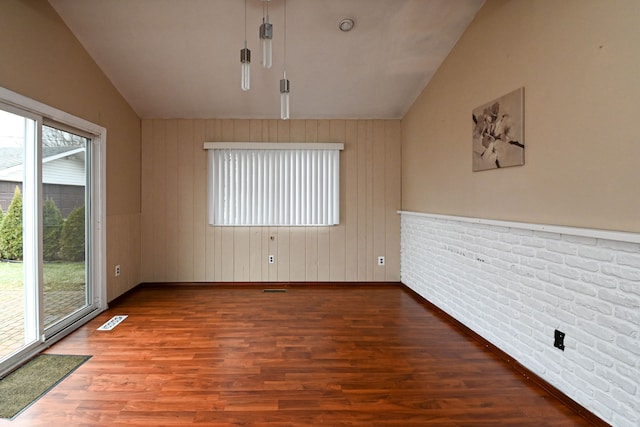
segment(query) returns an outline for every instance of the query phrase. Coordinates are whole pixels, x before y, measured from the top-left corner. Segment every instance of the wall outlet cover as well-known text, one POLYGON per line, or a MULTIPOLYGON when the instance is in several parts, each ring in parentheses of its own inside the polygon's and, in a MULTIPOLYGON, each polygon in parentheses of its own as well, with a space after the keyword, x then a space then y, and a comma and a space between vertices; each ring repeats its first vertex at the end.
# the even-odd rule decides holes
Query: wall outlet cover
POLYGON ((564 351, 565 348, 564 343, 565 333, 562 332, 558 330, 555 330, 554 335, 554 347, 558 348, 563 351, 564 351))

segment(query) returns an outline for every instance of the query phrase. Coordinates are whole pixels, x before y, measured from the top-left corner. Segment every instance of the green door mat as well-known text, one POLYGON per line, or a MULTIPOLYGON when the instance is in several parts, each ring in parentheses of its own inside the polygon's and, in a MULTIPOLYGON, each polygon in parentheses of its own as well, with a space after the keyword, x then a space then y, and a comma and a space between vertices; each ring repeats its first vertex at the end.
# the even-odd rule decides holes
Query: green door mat
POLYGON ((45 394, 92 356, 59 355, 43 354, 36 357, 4 378, 0 380, 0 418, 7 418, 12 419, 45 394))

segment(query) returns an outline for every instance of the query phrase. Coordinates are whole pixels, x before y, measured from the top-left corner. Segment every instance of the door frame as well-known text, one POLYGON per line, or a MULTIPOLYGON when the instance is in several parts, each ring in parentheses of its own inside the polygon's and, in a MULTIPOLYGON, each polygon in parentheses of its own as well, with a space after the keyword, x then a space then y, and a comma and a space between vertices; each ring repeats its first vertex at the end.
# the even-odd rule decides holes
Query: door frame
MULTIPOLYGON (((1 377, 54 343, 58 341, 107 309, 106 242, 106 152, 107 130, 103 127, 63 111, 4 88, 0 86, 0 102, 39 117, 37 133, 41 135, 41 127, 45 118, 93 135, 92 142, 92 153, 90 169, 90 204, 86 207, 91 210, 91 223, 88 228, 91 238, 89 252, 92 256, 87 265, 90 285, 92 286, 93 304, 94 309, 72 323, 50 336, 45 336, 43 326, 40 327, 40 336, 38 342, 25 348, 18 354, 6 360, 4 368, 0 369, 1 377)), ((40 293, 40 307, 42 294, 40 293)), ((43 266, 39 265, 40 271, 43 266)))

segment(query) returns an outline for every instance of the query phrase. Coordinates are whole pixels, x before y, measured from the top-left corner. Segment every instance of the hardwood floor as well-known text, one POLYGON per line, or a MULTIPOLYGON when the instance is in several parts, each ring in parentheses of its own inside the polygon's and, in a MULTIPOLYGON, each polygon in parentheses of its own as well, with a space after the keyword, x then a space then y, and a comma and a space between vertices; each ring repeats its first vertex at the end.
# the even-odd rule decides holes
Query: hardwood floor
POLYGON ((0 426, 71 426, 82 425, 129 426, 133 425, 276 426, 580 426, 589 424, 547 393, 509 368, 479 343, 466 336, 421 304, 411 292, 398 285, 344 285, 338 286, 286 286, 287 292, 267 293, 261 287, 239 286, 167 286, 138 288, 105 313, 49 349, 48 353, 93 355, 91 359, 12 422, 0 420, 0 426), (96 331, 97 327, 116 314, 128 314, 128 318, 112 331, 96 331))

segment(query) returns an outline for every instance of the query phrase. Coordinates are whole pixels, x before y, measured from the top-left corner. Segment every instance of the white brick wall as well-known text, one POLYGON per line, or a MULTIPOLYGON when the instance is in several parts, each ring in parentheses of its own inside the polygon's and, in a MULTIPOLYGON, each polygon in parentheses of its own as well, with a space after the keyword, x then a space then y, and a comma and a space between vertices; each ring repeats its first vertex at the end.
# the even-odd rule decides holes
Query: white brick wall
POLYGON ((546 227, 560 232, 543 231, 541 226, 493 222, 401 212, 401 279, 403 283, 488 340, 526 367, 604 420, 615 426, 640 426, 640 238, 636 235, 629 241, 610 240, 599 236, 618 236, 614 233, 577 229, 546 227), (553 346, 555 328, 566 333, 564 352, 553 346))

